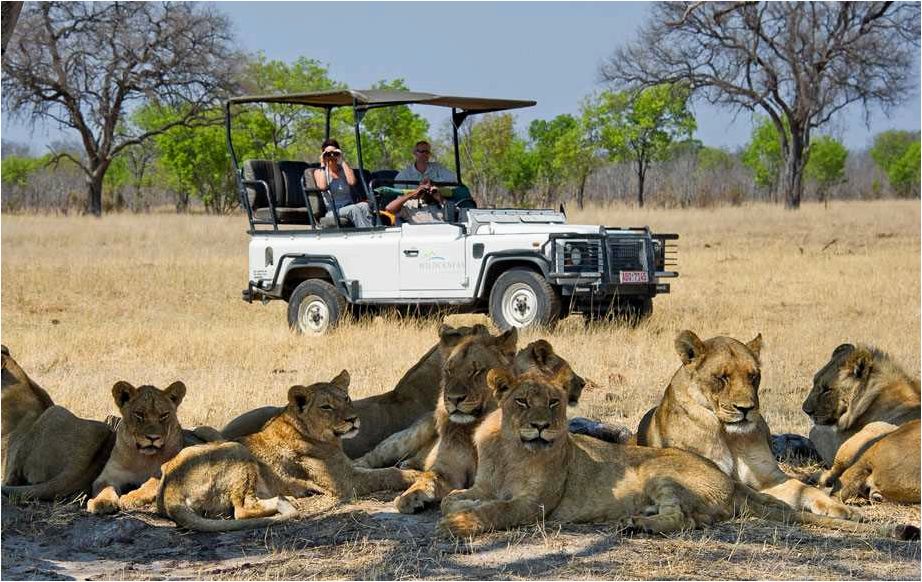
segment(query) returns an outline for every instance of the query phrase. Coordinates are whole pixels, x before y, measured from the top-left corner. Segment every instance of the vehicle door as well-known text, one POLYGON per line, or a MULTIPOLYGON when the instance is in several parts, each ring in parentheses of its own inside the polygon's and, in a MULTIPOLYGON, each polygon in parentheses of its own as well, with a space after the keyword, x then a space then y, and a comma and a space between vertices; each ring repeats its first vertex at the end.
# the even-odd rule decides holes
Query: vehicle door
POLYGON ((401 296, 406 298, 447 297, 463 297, 468 295, 469 282, 466 276, 464 246, 464 231, 460 226, 451 224, 403 224, 400 245, 400 252, 398 256, 401 296))

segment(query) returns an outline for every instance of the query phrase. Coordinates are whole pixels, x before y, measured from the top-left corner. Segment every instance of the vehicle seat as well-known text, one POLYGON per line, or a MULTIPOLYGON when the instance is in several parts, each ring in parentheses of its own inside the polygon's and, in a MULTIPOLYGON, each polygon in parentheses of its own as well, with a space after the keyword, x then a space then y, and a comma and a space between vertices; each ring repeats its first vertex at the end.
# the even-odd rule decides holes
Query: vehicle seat
MULTIPOLYGON (((311 219, 308 213, 308 207, 305 200, 305 194, 307 194, 307 202, 313 211, 314 205, 311 201, 312 196, 320 199, 320 191, 312 192, 304 189, 302 177, 309 169, 319 167, 319 164, 300 161, 283 161, 277 162, 285 188, 284 198, 280 198, 276 209, 280 223, 293 224, 311 224, 311 219)), ((318 218, 314 213, 314 219, 318 218)))
POLYGON ((277 162, 269 160, 246 160, 243 167, 247 193, 254 219, 264 223, 273 223, 272 207, 280 224, 310 224, 310 218, 307 213, 301 188, 297 179, 292 180, 292 173, 309 164, 302 162, 277 162))

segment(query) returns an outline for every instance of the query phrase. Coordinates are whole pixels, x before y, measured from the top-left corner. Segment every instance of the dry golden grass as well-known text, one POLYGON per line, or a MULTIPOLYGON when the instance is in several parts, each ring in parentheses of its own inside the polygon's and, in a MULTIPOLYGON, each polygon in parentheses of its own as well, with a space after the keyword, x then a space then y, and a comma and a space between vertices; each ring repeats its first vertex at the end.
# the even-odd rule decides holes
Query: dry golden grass
MULTIPOLYGON (((2 217, 2 339, 26 370, 50 391, 55 400, 82 415, 98 418, 115 411, 108 389, 118 379, 161 386, 180 378, 190 387, 180 415, 185 424, 222 424, 241 411, 267 403, 283 403, 288 385, 330 378, 344 367, 352 373, 354 397, 388 390, 435 340, 439 318, 387 318, 350 324, 323 338, 301 337, 287 331, 284 302, 248 305, 239 299, 247 277, 245 220, 239 216, 124 215, 95 218, 12 216, 2 217)), ((673 281, 672 294, 656 298, 653 317, 635 329, 617 324, 595 324, 587 328, 572 317, 551 333, 525 333, 520 345, 542 335, 598 388, 588 392, 577 413, 635 425, 644 411, 655 402, 679 363, 671 345, 677 332, 688 327, 703 337, 725 334, 747 341, 760 331, 764 336, 762 404, 773 431, 805 433, 809 425, 799 406, 815 371, 842 341, 868 341, 892 353, 912 374, 919 374, 920 333, 920 217, 918 201, 883 201, 804 206, 798 213, 761 205, 713 210, 641 210, 624 207, 596 208, 571 214, 570 222, 598 222, 610 225, 650 225, 658 232, 679 232, 679 279, 673 281)))
MULTIPOLYGON (((108 389, 119 379, 162 386, 181 378, 190 388, 179 414, 184 423, 221 425, 240 412, 268 403, 283 404, 288 385, 328 379, 345 367, 352 373, 354 397, 388 390, 434 341, 439 320, 392 317, 349 324, 325 337, 301 337, 287 331, 283 302, 248 305, 239 299, 247 277, 245 220, 241 217, 128 215, 94 218, 2 216, 2 340, 25 369, 61 403, 83 416, 100 418, 116 411, 108 389)), ((774 432, 806 432, 809 426, 800 406, 815 371, 841 341, 869 341, 890 352, 913 374, 920 374, 920 209, 918 200, 805 206, 799 213, 762 205, 714 210, 639 210, 625 207, 597 208, 571 215, 571 221, 651 226, 658 232, 680 232, 679 279, 673 282, 673 294, 656 299, 653 317, 636 328, 615 324, 584 325, 575 317, 562 322, 553 333, 525 333, 519 345, 543 335, 592 383, 576 413, 635 426, 644 410, 656 403, 679 361, 671 346, 678 330, 689 328, 706 337, 724 333, 746 341, 761 331, 764 337, 762 407, 774 432)), ((605 578, 886 578, 919 579, 919 546, 746 520, 671 536, 625 537, 615 526, 530 526, 461 544, 433 537, 436 511, 400 520, 386 498, 327 508, 322 499, 301 500, 302 521, 273 530, 218 536, 179 533, 162 520, 124 516, 110 520, 87 516, 77 504, 13 509, 4 503, 2 532, 4 577, 289 579, 300 578, 605 578)), ((918 522, 918 506, 900 508, 887 504, 871 509, 872 519, 918 522)))

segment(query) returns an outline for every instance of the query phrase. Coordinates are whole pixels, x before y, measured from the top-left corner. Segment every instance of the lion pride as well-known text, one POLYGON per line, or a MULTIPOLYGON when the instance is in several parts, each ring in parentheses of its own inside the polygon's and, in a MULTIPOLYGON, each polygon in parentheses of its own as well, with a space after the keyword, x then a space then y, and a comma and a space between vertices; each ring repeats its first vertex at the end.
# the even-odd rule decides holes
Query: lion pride
POLYGON ((657 447, 676 447, 697 453, 714 462, 724 473, 757 490, 783 501, 793 507, 835 517, 856 518, 861 514, 815 488, 789 477, 779 467, 770 448, 770 430, 760 412, 758 390, 761 378, 760 354, 762 345, 761 334, 746 344, 729 337, 717 337, 702 341, 692 331, 681 331, 675 341, 675 348, 682 362, 668 385, 660 403, 645 414, 640 423, 634 442, 639 445, 657 447))
POLYGON ((712 524, 749 511, 763 518, 908 538, 919 536, 915 526, 882 527, 796 511, 767 495, 761 494, 727 476, 713 462, 687 451, 612 444, 590 437, 567 433, 565 379, 532 372, 517 376, 503 369, 490 371, 487 380, 501 408, 490 414, 474 434, 479 462, 472 488, 449 493, 443 500, 439 529, 456 536, 471 536, 482 532, 550 521, 575 523, 598 522, 618 523, 649 532, 665 533, 712 524))

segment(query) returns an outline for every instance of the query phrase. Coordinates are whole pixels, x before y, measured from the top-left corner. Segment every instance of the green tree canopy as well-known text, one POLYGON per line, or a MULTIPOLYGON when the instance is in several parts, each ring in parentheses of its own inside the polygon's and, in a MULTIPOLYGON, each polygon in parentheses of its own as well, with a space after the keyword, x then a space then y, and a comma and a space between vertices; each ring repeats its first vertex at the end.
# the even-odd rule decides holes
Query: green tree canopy
POLYGON ((807 177, 817 183, 819 198, 825 201, 828 193, 828 189, 831 185, 843 181, 845 177, 845 163, 849 152, 842 143, 829 136, 818 136, 812 140, 809 150, 809 156, 805 171, 807 177))
POLYGON ((869 154, 879 167, 886 173, 891 184, 896 191, 903 195, 907 194, 913 183, 913 176, 915 176, 915 183, 918 184, 919 144, 919 133, 897 130, 887 130, 876 135, 869 154))
POLYGON ((638 205, 644 206, 644 188, 646 175, 652 163, 663 159, 668 153, 670 145, 675 141, 690 138, 697 126, 694 117, 688 108, 689 91, 681 85, 660 84, 634 92, 603 92, 592 112, 596 117, 595 124, 600 127, 601 144, 611 158, 633 163, 638 180, 638 205))

